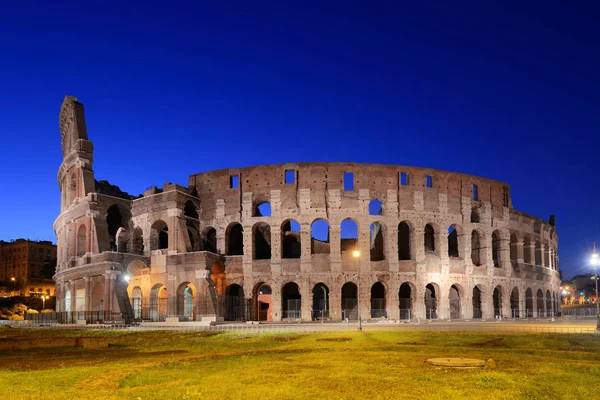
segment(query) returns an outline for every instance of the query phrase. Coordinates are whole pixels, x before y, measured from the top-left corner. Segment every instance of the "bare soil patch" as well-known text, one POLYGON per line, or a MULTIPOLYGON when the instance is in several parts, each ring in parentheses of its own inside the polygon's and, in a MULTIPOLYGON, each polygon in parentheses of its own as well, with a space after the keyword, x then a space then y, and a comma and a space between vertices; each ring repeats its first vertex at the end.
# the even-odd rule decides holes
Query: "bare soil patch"
POLYGON ((352 341, 352 338, 348 337, 337 337, 335 338, 320 338, 316 339, 316 341, 333 342, 347 342, 352 341))

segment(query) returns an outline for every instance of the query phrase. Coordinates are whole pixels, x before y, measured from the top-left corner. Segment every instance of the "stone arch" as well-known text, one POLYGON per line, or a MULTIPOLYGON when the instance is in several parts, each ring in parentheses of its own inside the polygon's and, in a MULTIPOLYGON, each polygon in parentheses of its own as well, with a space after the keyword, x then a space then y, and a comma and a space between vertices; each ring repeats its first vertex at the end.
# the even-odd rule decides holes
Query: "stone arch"
POLYGON ((342 221, 340 225, 340 245, 341 253, 352 251, 358 247, 358 236, 359 228, 357 222, 351 218, 347 218, 342 221))
POLYGON ((448 297, 449 295, 450 319, 460 319, 462 316, 462 300, 464 296, 464 292, 462 288, 459 284, 454 284, 450 287, 448 297))
POLYGON ((358 292, 357 285, 353 282, 345 282, 341 289, 341 299, 342 317, 343 319, 356 320, 358 319, 358 292))
POLYGON ((259 222, 254 225, 252 229, 253 237, 253 259, 258 260, 267 259, 271 259, 271 232, 270 227, 267 223, 263 222, 259 222))
POLYGON ((535 312, 538 317, 542 316, 545 310, 544 305, 544 294, 542 290, 543 289, 538 289, 536 293, 536 308, 535 312))
POLYGON ((518 259, 518 238, 516 234, 515 233, 511 233, 510 238, 510 260, 512 263, 516 263, 518 259))
POLYGON ((239 284, 232 284, 227 287, 225 295, 225 311, 224 316, 226 320, 233 321, 243 321, 246 319, 245 312, 245 301, 243 289, 239 284))
POLYGON ((528 264, 532 264, 531 253, 530 249, 531 245, 531 241, 529 237, 530 236, 525 236, 523 241, 524 255, 523 253, 524 263, 528 264))
POLYGON ((227 255, 234 256, 244 255, 243 246, 243 228, 240 223, 234 222, 229 225, 226 230, 226 239, 227 255))
POLYGON ((163 321, 167 318, 168 302, 168 292, 165 286, 161 283, 156 283, 152 288, 150 292, 150 317, 151 321, 163 321))
POLYGON ((127 211, 123 209, 118 204, 114 204, 107 208, 107 213, 106 220, 108 232, 109 240, 109 251, 117 251, 117 233, 120 228, 125 228, 127 224, 128 216, 127 211))
POLYGON ((67 192, 67 205, 70 205, 78 196, 78 182, 77 173, 74 171, 70 176, 68 183, 67 192))
POLYGON ((329 288, 324 283, 320 282, 313 287, 312 292, 313 297, 312 314, 312 320, 323 320, 329 318, 329 288))
POLYGON ((123 227, 119 228, 116 234, 117 252, 122 253, 127 253, 128 251, 129 234, 127 230, 123 227))
POLYGON ((461 256, 459 249, 460 244, 459 242, 459 238, 462 234, 460 226, 456 224, 451 224, 448 229, 448 257, 460 258, 461 256))
POLYGON ((370 226, 370 261, 381 261, 385 259, 385 227, 382 223, 378 222, 373 222, 370 226))
POLYGON ((281 292, 282 306, 282 319, 301 319, 301 298, 300 289, 297 283, 293 282, 289 282, 283 285, 281 292))
POLYGON ((519 318, 520 316, 520 300, 519 291, 517 287, 514 287, 511 293, 510 301, 512 316, 514 318, 519 318))
POLYGON ((399 307, 400 311, 399 315, 400 319, 405 320, 410 320, 413 316, 413 311, 414 297, 416 293, 416 289, 415 285, 409 282, 403 282, 400 286, 398 295, 399 297, 399 307))
POLYGON ((256 320, 261 321, 272 321, 272 290, 269 284, 261 281, 255 285, 253 291, 254 309, 256 313, 256 320))
POLYGON ((216 229, 210 226, 206 226, 201 235, 201 241, 202 245, 201 247, 201 251, 205 251, 213 253, 218 255, 219 252, 217 248, 217 238, 216 229))
POLYGON ((195 204, 190 200, 189 200, 185 202, 184 207, 184 216, 188 218, 197 219, 195 220, 199 219, 199 215, 195 204))
POLYGON ((386 288, 382 282, 379 281, 374 283, 371 287, 370 295, 371 309, 371 318, 387 318, 386 301, 386 288))
POLYGON ((437 319, 437 313, 439 301, 438 302, 438 297, 440 293, 440 289, 438 284, 431 282, 426 285, 425 290, 424 296, 424 300, 426 315, 426 319, 437 319))
POLYGON ((149 273, 150 269, 143 261, 139 260, 135 260, 131 262, 130 262, 127 267, 125 273, 130 277, 143 275, 149 273))
POLYGON ((300 224, 296 220, 288 219, 281 224, 281 258, 288 259, 295 259, 301 257, 301 233, 300 224))
POLYGON ((502 315, 502 309, 503 291, 502 287, 499 285, 494 288, 494 289, 492 298, 494 311, 494 317, 501 317, 502 315))
POLYGON ((547 290, 546 293, 546 315, 547 317, 551 317, 552 316, 553 308, 552 299, 550 290, 547 290))
POLYGON ((153 250, 168 249, 169 245, 169 232, 167 223, 161 220, 158 220, 153 223, 151 227, 150 242, 150 249, 153 250))
POLYGON ((270 217, 272 214, 271 206, 270 202, 266 201, 256 201, 254 206, 253 209, 253 216, 256 217, 270 217))
POLYGON ((84 255, 88 252, 87 247, 87 227, 85 224, 81 224, 77 232, 76 249, 76 257, 80 257, 84 255))
POLYGON ((481 266, 483 263, 483 247, 481 241, 481 236, 477 230, 473 230, 471 234, 471 258, 473 265, 477 266, 481 266))
POLYGON ((434 224, 429 223, 425 225, 424 234, 424 249, 426 253, 436 253, 435 232, 434 224))
POLYGON ((137 227, 133 230, 133 236, 131 249, 131 253, 141 255, 143 255, 144 251, 144 245, 143 232, 141 228, 137 227))
POLYGON ((90 303, 90 310, 97 312, 105 312, 104 301, 104 283, 100 280, 94 280, 91 286, 90 303))
POLYGON ((501 231, 495 230, 492 234, 492 258, 494 267, 498 268, 502 266, 501 261, 501 240, 502 236, 500 232, 501 231))
POLYGON ((533 317, 534 302, 533 299, 533 293, 531 288, 527 288, 526 292, 525 293, 525 306, 526 318, 533 317))
POLYGON ((377 199, 371 199, 369 203, 369 215, 374 216, 379 216, 383 215, 383 210, 382 201, 377 199))
POLYGON ((473 317, 475 319, 481 319, 483 316, 482 308, 483 304, 483 289, 480 284, 473 287, 472 299, 473 317))
POLYGON ((412 227, 408 221, 401 221, 398 226, 398 239, 397 237, 398 245, 398 260, 408 260, 412 259, 411 254, 411 237, 412 227))
POLYGON ((481 219, 481 211, 479 207, 475 208, 473 208, 470 215, 470 222, 473 223, 480 223, 481 219))
POLYGON ((542 252, 543 254, 541 242, 538 240, 536 240, 535 243, 535 259, 534 261, 535 265, 540 266, 542 265, 542 252))
POLYGON ((138 320, 142 318, 142 291, 141 287, 137 286, 136 286, 132 288, 131 293, 131 303, 133 311, 134 319, 138 320))
POLYGON ((196 310, 196 292, 195 288, 193 284, 189 282, 183 282, 178 286, 177 291, 177 314, 179 318, 185 321, 191 321, 195 320, 196 310))
POLYGON ((196 222, 189 221, 186 223, 186 227, 188 242, 186 245, 187 251, 190 252, 200 251, 201 247, 201 241, 198 227, 196 222))
POLYGON ((326 220, 322 219, 315 219, 311 225, 311 254, 330 254, 330 236, 329 224, 326 220))

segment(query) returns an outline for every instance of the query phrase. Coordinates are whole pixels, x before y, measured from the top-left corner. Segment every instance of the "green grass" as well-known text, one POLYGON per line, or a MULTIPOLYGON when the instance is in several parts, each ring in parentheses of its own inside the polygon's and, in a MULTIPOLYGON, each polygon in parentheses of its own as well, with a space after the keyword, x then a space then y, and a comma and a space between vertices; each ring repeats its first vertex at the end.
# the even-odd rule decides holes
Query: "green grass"
POLYGON ((57 336, 109 336, 111 348, 94 350, 71 348, 5 352, 0 358, 0 399, 9 399, 204 399, 472 399, 597 399, 600 385, 600 336, 593 335, 488 333, 477 332, 382 331, 305 334, 265 334, 243 335, 228 333, 210 335, 188 332, 132 332, 114 331, 6 329, 0 333, 6 336, 42 337, 57 336), (432 367, 423 361, 435 357, 468 357, 495 360, 496 369, 467 370, 432 367))

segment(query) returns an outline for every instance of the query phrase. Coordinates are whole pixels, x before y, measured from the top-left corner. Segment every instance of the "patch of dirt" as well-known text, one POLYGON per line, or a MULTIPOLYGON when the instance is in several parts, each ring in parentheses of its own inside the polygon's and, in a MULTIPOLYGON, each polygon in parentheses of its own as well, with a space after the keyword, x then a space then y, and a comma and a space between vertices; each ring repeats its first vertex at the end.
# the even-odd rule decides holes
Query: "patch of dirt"
POLYGON ((316 341, 333 342, 347 342, 352 341, 352 338, 346 337, 337 337, 335 338, 320 338, 316 339, 316 341))
POLYGON ((505 348, 507 347, 505 343, 503 342, 503 338, 496 338, 488 341, 477 343, 470 345, 470 347, 485 348, 505 348))
POLYGON ((588 352, 593 352, 597 351, 593 348, 587 348, 582 345, 582 343, 576 340, 572 339, 567 339, 569 344, 569 347, 563 347, 558 349, 558 350, 563 351, 569 351, 588 352))
POLYGON ((399 342, 396 344, 400 345, 415 346, 423 346, 427 344, 424 342, 399 342))
POLYGON ((274 342, 275 341, 284 342, 292 341, 300 339, 304 335, 296 335, 294 336, 277 336, 273 337, 274 342))
POLYGON ((167 351, 163 351, 145 352, 139 354, 156 356, 159 355, 166 355, 185 354, 190 352, 187 350, 165 350, 167 351))
POLYGON ((210 337, 218 335, 219 335, 223 332, 209 331, 201 331, 197 333, 197 336, 204 337, 210 337))

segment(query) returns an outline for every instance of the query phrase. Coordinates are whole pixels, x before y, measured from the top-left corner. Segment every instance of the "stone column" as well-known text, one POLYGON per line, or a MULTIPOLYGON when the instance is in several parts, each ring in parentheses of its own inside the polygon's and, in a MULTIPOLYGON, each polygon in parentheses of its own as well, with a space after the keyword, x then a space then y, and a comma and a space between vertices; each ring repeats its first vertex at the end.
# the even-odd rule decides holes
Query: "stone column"
POLYGON ((393 273, 399 271, 398 250, 398 226, 394 222, 394 225, 386 227, 385 248, 385 257, 388 262, 389 272, 393 273))
POLYGON ((308 280, 304 280, 300 282, 301 304, 301 321, 312 321, 312 316, 313 296, 312 289, 309 285, 308 280))
POLYGON ((105 281, 104 284, 104 292, 103 303, 104 311, 112 312, 112 294, 115 280, 116 276, 114 270, 106 270, 104 274, 105 281))
POLYGON ((426 312, 424 300, 425 290, 425 286, 420 285, 421 282, 417 280, 415 283, 416 287, 414 296, 414 300, 412 303, 411 314, 412 312, 411 319, 416 320, 417 318, 421 320, 426 320, 426 312))
POLYGON ((254 248, 252 226, 250 225, 243 225, 243 254, 242 258, 243 268, 244 277, 250 277, 252 273, 252 264, 254 248))
POLYGON ((388 314, 388 319, 393 320, 400 320, 399 305, 399 287, 393 283, 391 281, 386 289, 386 307, 388 314))
POLYGON ((449 305, 450 307, 449 300, 449 293, 450 287, 445 287, 441 285, 438 287, 440 288, 439 293, 436 292, 436 299, 438 314, 438 319, 450 319, 449 305))
POLYGON ((89 276, 85 276, 83 277, 85 288, 85 310, 88 311, 93 311, 91 308, 91 290, 90 288, 91 284, 91 280, 89 276))
POLYGON ((176 208, 172 209, 168 209, 167 212, 169 221, 168 226, 169 231, 168 250, 168 254, 173 254, 182 253, 186 252, 185 242, 182 237, 182 233, 179 224, 179 219, 183 214, 183 210, 176 208))
POLYGON ((510 232, 502 232, 501 235, 499 246, 500 267, 504 268, 508 270, 512 267, 510 257, 510 232))
POLYGON ((271 225, 271 267, 272 275, 277 276, 281 276, 281 227, 279 223, 271 225))
POLYGON ((329 298, 329 311, 331 320, 342 320, 341 295, 341 287, 337 280, 332 282, 330 287, 329 298))
POLYGON ((530 258, 530 262, 531 264, 535 264, 535 243, 533 242, 528 243, 530 244, 523 246, 525 247, 525 251, 529 251, 530 258))
POLYGON ((543 243, 540 243, 540 265, 543 267, 547 266, 546 265, 545 255, 547 246, 543 243))
POLYGON ((483 288, 481 295, 482 319, 489 320, 494 319, 494 315, 493 292, 494 288, 490 286, 483 288))
POLYGON ((502 293, 501 296, 501 314, 502 318, 512 318, 512 314, 510 298, 511 298, 512 289, 511 289, 509 285, 502 293))
POLYGON ((524 242, 522 239, 518 239, 517 243, 516 241, 517 259, 517 263, 524 263, 524 242))
POLYGON ((280 322, 282 318, 281 285, 280 280, 273 281, 272 287, 271 308, 272 320, 275 322, 280 322))
POLYGON ((341 263, 341 253, 340 240, 341 229, 339 224, 330 223, 329 227, 330 239, 330 254, 331 272, 339 274, 342 270, 341 263))
POLYGON ((301 253, 300 266, 301 272, 310 273, 312 269, 312 265, 311 244, 311 228, 310 223, 301 223, 300 226, 301 253))
POLYGON ((168 318, 174 318, 178 317, 178 312, 177 308, 178 304, 177 305, 178 300, 176 275, 171 273, 167 273, 167 291, 168 295, 167 308, 167 312, 168 318))
POLYGON ((416 226, 411 231, 411 258, 416 260, 418 262, 423 261, 425 257, 424 244, 424 226, 416 226))

